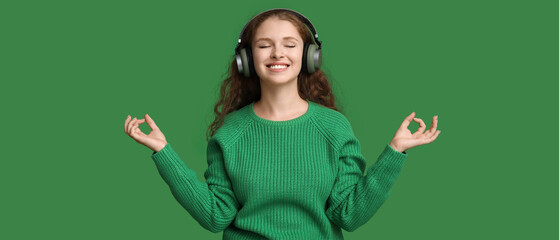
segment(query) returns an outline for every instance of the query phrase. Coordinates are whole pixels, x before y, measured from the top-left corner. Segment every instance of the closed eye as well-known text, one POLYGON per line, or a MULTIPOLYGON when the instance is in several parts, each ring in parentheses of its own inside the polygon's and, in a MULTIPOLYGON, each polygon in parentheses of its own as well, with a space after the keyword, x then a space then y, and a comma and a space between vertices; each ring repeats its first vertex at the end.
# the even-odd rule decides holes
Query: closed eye
MULTIPOLYGON (((290 46, 286 46, 286 47, 290 48, 294 48, 297 46, 291 45, 290 46)), ((259 46, 259 48, 267 48, 271 46, 269 46, 259 46)))

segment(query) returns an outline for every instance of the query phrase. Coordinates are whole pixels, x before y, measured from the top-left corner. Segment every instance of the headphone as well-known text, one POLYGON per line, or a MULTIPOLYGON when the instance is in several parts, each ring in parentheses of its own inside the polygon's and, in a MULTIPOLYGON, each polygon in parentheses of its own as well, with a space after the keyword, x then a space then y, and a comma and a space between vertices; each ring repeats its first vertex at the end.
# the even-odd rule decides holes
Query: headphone
POLYGON ((303 50, 302 70, 308 73, 312 73, 319 69, 322 63, 321 48, 322 43, 318 39, 318 35, 312 23, 303 15, 295 11, 284 8, 275 8, 262 12, 251 19, 243 28, 238 39, 238 43, 235 49, 235 57, 239 73, 242 73, 246 77, 255 76, 256 74, 253 61, 252 51, 250 46, 240 49, 239 50, 245 29, 254 19, 262 14, 272 11, 281 10, 292 13, 298 17, 310 30, 314 39, 314 43, 305 43, 303 50))

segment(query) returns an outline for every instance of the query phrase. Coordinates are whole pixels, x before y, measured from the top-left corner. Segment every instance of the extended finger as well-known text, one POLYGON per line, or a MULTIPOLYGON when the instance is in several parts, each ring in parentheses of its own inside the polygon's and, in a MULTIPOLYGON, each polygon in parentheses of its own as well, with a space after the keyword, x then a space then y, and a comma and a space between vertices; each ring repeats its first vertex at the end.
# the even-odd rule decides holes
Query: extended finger
POLYGON ((407 128, 413 119, 415 115, 415 112, 412 112, 411 114, 406 117, 400 127, 401 128, 407 128))
POLYGON ((133 118, 129 124, 128 127, 128 134, 131 134, 134 126, 134 122, 135 123, 137 119, 135 118, 133 118))
POLYGON ((134 118, 130 118, 132 119, 129 119, 127 124, 126 127, 126 133, 130 135, 130 130, 132 122, 133 124, 134 118))
POLYGON ((439 130, 437 131, 436 131, 434 135, 428 138, 427 138, 426 142, 427 140, 427 143, 431 143, 432 142, 437 138, 440 133, 440 130, 439 130))
POLYGON ((133 124, 132 122, 132 127, 130 132, 131 136, 134 136, 132 137, 137 138, 137 135, 135 135, 139 132, 138 131, 142 132, 141 131, 138 126, 141 123, 142 119, 136 119, 136 120, 133 124))
POLYGON ((129 121, 130 123, 130 118, 131 118, 129 114, 125 120, 124 127, 125 134, 126 133, 128 133, 127 128, 129 121))
POLYGON ((437 129, 438 117, 438 115, 434 116, 433 119, 432 124, 429 131, 431 134, 431 135, 435 133, 437 129))
POLYGON ((133 130, 135 131, 139 130, 142 131, 139 129, 139 125, 145 121, 145 119, 139 119, 134 123, 134 127, 133 130))
POLYGON ((426 128, 426 126, 422 119, 418 118, 414 118, 414 122, 415 120, 420 126, 417 130, 413 135, 422 134, 423 134, 426 128))

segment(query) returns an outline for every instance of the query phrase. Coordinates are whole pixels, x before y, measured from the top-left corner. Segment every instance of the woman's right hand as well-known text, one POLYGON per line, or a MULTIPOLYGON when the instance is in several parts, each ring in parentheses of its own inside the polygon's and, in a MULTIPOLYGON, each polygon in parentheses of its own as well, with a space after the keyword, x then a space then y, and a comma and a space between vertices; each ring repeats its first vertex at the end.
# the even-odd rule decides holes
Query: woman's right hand
POLYGON ((137 142, 151 149, 155 152, 158 152, 166 146, 167 142, 164 135, 160 130, 155 123, 147 113, 144 119, 131 119, 131 116, 129 114, 125 121, 124 128, 125 133, 135 140, 137 142), (139 124, 143 123, 143 122, 147 120, 147 123, 152 130, 148 135, 144 134, 139 128, 139 124))

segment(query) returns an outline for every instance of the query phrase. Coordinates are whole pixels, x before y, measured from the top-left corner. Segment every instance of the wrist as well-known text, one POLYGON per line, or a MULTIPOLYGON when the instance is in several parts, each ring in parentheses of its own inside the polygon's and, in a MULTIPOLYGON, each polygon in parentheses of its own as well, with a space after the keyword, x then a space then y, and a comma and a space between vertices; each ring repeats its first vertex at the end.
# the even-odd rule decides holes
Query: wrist
POLYGON ((403 150, 402 150, 394 144, 392 143, 393 142, 389 143, 390 147, 394 149, 394 150, 402 153, 405 151, 403 150))
POLYGON ((167 144, 166 142, 163 144, 158 146, 153 149, 152 150, 156 153, 162 150, 167 144))

